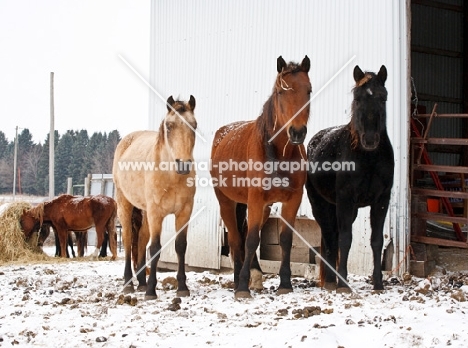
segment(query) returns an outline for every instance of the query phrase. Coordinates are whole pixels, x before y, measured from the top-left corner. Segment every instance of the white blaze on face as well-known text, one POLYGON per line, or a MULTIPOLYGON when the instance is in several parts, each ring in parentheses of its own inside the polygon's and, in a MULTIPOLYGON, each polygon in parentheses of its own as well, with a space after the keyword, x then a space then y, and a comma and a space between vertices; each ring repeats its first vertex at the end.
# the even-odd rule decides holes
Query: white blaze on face
POLYGON ((368 94, 372 96, 373 94, 372 90, 369 88, 366 89, 366 90, 368 94))

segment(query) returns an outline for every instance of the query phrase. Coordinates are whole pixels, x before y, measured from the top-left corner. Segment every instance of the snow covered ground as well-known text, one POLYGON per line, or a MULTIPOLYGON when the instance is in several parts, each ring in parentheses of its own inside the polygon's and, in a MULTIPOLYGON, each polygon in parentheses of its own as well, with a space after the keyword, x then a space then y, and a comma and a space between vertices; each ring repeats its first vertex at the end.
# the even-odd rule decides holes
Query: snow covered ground
POLYGON ((384 293, 375 293, 365 277, 350 276, 350 283, 355 292, 351 294, 338 294, 315 287, 314 282, 299 278, 293 278, 294 293, 277 296, 274 290, 279 284, 278 276, 266 275, 263 292, 253 294, 253 299, 235 301, 232 288, 233 274, 219 274, 207 271, 202 273, 187 272, 188 284, 191 291, 190 298, 177 299, 173 285, 175 272, 158 273, 158 300, 145 302, 143 293, 136 293, 126 298, 122 295, 124 260, 120 256, 117 261, 94 261, 86 259, 38 264, 15 264, 0 267, 0 346, 87 347, 318 347, 322 348, 353 347, 468 347, 468 305, 465 301, 468 290, 468 272, 444 274, 440 272, 430 279, 389 279, 384 293))

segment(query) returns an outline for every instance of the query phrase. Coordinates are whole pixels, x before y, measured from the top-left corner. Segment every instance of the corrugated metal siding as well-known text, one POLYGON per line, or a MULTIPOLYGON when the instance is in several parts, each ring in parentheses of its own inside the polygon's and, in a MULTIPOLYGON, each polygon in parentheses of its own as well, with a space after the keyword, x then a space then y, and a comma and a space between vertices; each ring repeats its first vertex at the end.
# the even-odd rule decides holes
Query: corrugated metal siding
MULTIPOLYGON (((285 6, 284 1, 209 1, 152 1, 151 84, 165 97, 173 94, 186 99, 192 93, 197 99, 196 115, 201 133, 207 141, 196 140, 195 159, 204 162, 209 159, 214 132, 222 125, 238 120, 255 119, 271 92, 276 74, 276 59, 280 54, 287 60, 301 61, 306 53, 311 59, 310 76, 315 94, 354 54, 356 59, 312 102, 307 139, 323 128, 348 122, 353 82, 352 71, 355 64, 366 70, 377 71, 384 63, 389 73, 387 86, 389 92, 388 113, 388 129, 395 148, 396 168, 395 189, 385 235, 397 240, 405 240, 407 223, 406 190, 407 125, 406 116, 406 51, 401 49, 406 43, 406 2, 365 0, 353 1, 291 1, 285 6)), ((197 262, 202 254, 207 264, 214 265, 219 257, 219 213, 212 189, 198 189, 196 196, 197 204, 209 207, 200 217, 200 221, 191 225, 189 233, 189 250, 190 264, 197 262)), ((370 255, 362 250, 369 250, 369 226, 368 211, 362 211, 356 222, 350 272, 370 274, 370 255)), ((151 95, 149 126, 156 129, 167 109, 157 96, 151 95)), ((312 217, 310 206, 305 195, 299 214, 312 217)), ((209 177, 208 173, 199 171, 199 175, 209 177)), ((400 260, 402 253, 397 253, 396 261, 400 260)), ((404 250, 406 245, 403 241, 400 251, 404 250)))

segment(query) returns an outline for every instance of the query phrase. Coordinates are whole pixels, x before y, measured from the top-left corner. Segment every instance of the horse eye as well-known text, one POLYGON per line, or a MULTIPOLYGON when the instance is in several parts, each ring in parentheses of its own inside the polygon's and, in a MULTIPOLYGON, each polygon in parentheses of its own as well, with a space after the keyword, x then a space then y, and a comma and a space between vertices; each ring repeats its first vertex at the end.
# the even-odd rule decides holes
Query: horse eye
POLYGON ((172 130, 173 126, 173 124, 171 123, 166 123, 166 128, 167 132, 170 132, 172 130))

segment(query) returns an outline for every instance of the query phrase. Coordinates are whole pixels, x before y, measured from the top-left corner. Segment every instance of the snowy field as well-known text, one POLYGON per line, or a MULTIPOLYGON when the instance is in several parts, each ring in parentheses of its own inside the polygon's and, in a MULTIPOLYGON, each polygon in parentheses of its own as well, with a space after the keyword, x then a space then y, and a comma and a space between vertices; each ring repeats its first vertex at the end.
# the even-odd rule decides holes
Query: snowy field
POLYGON ((117 261, 93 261, 86 258, 57 263, 28 264, 14 264, 0 267, 0 346, 75 347, 316 347, 324 348, 350 347, 468 347, 468 305, 465 301, 468 290, 468 273, 438 273, 430 279, 389 279, 384 293, 375 293, 365 277, 350 276, 350 283, 355 292, 351 294, 338 294, 315 287, 315 282, 293 277, 294 293, 277 296, 274 290, 279 284, 278 276, 266 275, 263 292, 253 294, 253 299, 236 301, 233 294, 231 273, 221 274, 206 271, 202 273, 187 272, 188 284, 191 291, 190 298, 177 299, 173 286, 175 272, 158 273, 158 300, 144 301, 142 292, 126 297, 122 296, 124 260, 120 256, 117 261))

